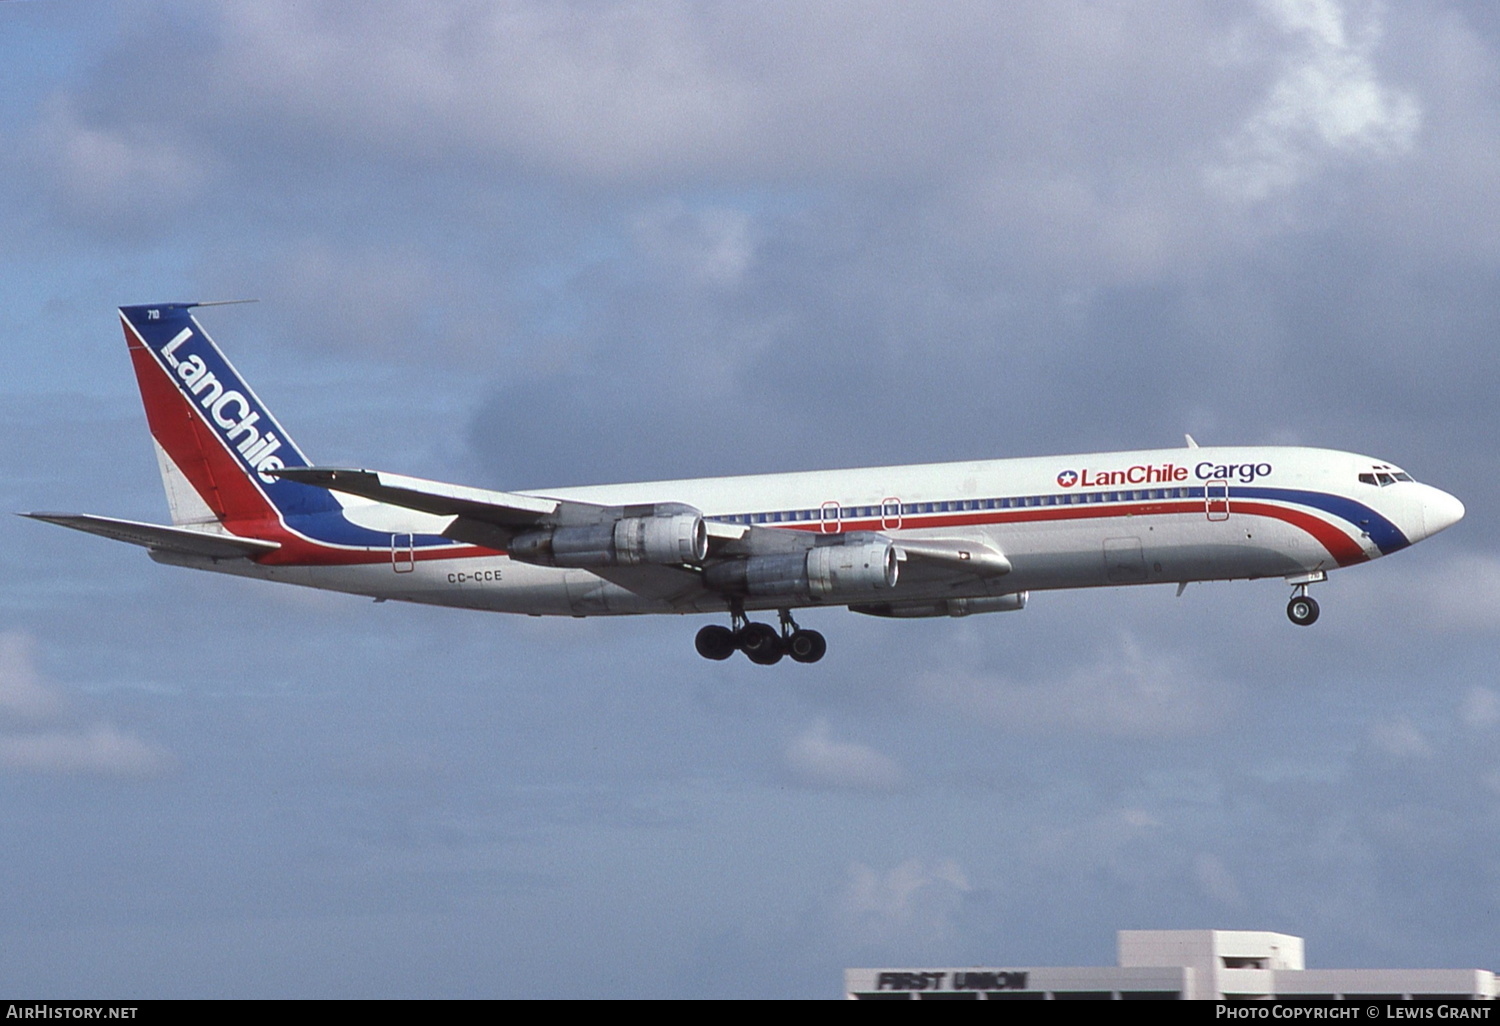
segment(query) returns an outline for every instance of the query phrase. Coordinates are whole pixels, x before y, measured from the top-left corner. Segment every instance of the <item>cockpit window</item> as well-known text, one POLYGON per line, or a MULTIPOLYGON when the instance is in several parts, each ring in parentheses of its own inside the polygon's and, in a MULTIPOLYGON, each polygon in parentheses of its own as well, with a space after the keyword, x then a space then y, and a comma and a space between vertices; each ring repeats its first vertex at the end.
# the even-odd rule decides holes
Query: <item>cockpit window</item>
POLYGON ((1410 475, 1402 471, 1385 468, 1372 472, 1360 473, 1357 478, 1361 483, 1383 487, 1396 483, 1397 481, 1410 482, 1414 480, 1410 475))

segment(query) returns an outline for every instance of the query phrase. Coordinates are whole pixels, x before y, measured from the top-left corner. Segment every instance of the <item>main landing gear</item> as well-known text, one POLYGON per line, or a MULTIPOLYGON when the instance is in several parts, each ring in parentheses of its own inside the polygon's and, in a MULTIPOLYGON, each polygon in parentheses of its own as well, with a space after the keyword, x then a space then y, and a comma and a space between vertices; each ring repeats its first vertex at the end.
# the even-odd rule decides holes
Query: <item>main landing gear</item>
POLYGON ((796 662, 811 663, 819 661, 827 651, 827 644, 823 635, 817 631, 799 628, 787 609, 779 610, 780 632, 768 623, 748 621, 741 607, 731 609, 732 626, 712 625, 703 627, 696 635, 695 646, 700 655, 711 660, 726 660, 737 650, 744 652, 751 661, 761 665, 773 665, 788 654, 796 662))
POLYGON ((1320 571, 1287 579, 1288 583, 1294 585, 1295 591, 1287 607, 1287 614, 1291 622, 1299 626, 1310 626, 1318 619, 1320 612, 1319 604, 1307 592, 1308 584, 1326 581, 1326 573, 1320 571))

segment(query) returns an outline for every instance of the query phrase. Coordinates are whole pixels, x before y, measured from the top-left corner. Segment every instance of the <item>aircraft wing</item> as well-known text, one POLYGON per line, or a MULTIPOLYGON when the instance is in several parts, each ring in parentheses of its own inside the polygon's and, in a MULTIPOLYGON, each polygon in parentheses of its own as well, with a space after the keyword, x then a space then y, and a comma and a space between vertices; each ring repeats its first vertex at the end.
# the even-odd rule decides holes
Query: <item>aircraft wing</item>
POLYGON ((308 467, 279 469, 273 472, 281 478, 418 511, 455 518, 443 532, 447 538, 504 550, 517 533, 544 524, 589 524, 603 521, 604 507, 457 485, 371 470, 308 467))
MULTIPOLYGON (((609 524, 625 516, 639 516, 669 506, 678 511, 690 508, 676 504, 613 506, 474 488, 370 470, 305 467, 273 470, 279 477, 422 512, 455 518, 442 533, 449 538, 500 550, 507 549, 517 534, 537 528, 609 524)), ((870 532, 829 535, 704 518, 708 539, 708 562, 741 557, 804 552, 816 546, 880 538, 895 543, 898 558, 907 564, 903 577, 931 581, 996 577, 1010 572, 1012 566, 1003 553, 981 540, 969 538, 892 539, 870 532)), ((630 589, 670 592, 692 585, 682 567, 660 566, 649 569, 635 566, 589 569, 630 589)))
MULTIPOLYGON (((642 514, 651 508, 616 507, 462 486, 377 471, 310 467, 273 470, 278 477, 419 511, 456 518, 442 533, 448 538, 502 550, 506 548, 517 533, 541 526, 581 526, 610 523, 622 516, 642 514)), ((719 521, 705 520, 711 554, 737 545, 747 553, 747 538, 753 531, 760 543, 753 551, 790 551, 806 547, 805 543, 786 550, 778 537, 786 533, 719 521)))
POLYGON ((280 549, 280 543, 208 532, 188 528, 163 526, 89 514, 72 514, 44 512, 21 513, 20 515, 158 551, 217 559, 248 558, 280 549))

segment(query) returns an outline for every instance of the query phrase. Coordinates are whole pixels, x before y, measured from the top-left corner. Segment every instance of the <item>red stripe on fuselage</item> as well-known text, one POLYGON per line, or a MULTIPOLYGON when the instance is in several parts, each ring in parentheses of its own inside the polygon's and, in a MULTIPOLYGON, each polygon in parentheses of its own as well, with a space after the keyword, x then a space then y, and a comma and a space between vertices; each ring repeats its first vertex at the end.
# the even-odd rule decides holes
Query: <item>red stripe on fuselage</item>
POLYGON ((1313 537, 1328 550, 1339 566, 1346 566, 1370 560, 1369 556, 1357 542, 1337 527, 1312 514, 1299 510, 1257 502, 1231 500, 1231 508, 1237 513, 1266 516, 1282 520, 1305 531, 1313 537))
POLYGON ((457 544, 409 549, 398 546, 393 548, 346 548, 313 541, 289 530, 279 521, 229 521, 224 526, 237 535, 278 541, 282 548, 255 558, 262 565, 299 566, 350 566, 402 562, 494 557, 505 553, 473 545, 457 544))
MULTIPOLYGON (((907 530, 1162 515, 1181 515, 1206 516, 1205 502, 1199 501, 1153 501, 1144 503, 1100 505, 1091 504, 1050 507, 1028 507, 1017 510, 959 512, 939 514, 904 514, 902 530, 907 530)), ((1341 567, 1370 559, 1359 544, 1340 529, 1315 515, 1301 510, 1266 503, 1231 499, 1230 508, 1234 516, 1263 516, 1283 521, 1308 533, 1323 546, 1341 567)), ((842 531, 890 531, 877 517, 837 521, 842 531)), ((808 521, 762 526, 811 532, 822 532, 824 521, 808 521)))

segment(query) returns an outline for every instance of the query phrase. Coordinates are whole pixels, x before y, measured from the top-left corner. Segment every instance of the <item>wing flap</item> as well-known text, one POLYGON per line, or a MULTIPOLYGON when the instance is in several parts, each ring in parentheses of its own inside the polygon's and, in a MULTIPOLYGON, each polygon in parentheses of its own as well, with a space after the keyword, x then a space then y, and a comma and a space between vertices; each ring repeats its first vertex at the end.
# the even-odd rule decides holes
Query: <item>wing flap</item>
POLYGON ((88 514, 33 512, 20 515, 107 538, 141 546, 152 550, 216 559, 249 558, 280 549, 279 543, 178 527, 170 527, 88 514))
POLYGON ((986 543, 973 539, 901 539, 897 541, 898 557, 907 561, 925 564, 932 570, 963 573, 983 578, 1002 576, 1011 572, 1012 564, 1002 552, 986 543))

